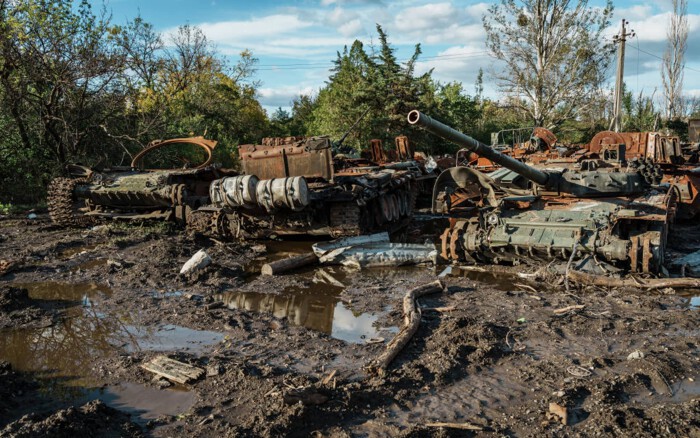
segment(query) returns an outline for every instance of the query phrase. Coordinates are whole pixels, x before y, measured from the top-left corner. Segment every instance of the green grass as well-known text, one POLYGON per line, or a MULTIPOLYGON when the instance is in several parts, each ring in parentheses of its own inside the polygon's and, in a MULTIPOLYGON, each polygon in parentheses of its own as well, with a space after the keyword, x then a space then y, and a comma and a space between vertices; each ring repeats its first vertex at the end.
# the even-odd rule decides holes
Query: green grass
POLYGON ((46 210, 47 206, 45 202, 41 200, 41 202, 34 204, 20 204, 4 203, 0 202, 0 214, 6 215, 11 214, 22 214, 30 210, 46 210))

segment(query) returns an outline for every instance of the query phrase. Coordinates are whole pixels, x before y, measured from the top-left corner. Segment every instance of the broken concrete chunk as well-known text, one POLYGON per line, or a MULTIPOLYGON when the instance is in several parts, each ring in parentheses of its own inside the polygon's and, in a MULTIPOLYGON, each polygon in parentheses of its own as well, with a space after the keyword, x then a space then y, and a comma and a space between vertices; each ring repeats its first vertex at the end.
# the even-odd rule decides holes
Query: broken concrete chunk
POLYGON ((627 356, 627 360, 631 360, 642 359, 644 358, 644 353, 641 351, 637 350, 631 353, 627 356))
POLYGON ((212 260, 205 251, 201 249, 184 264, 180 272, 180 274, 188 275, 207 266, 211 264, 212 260))
POLYGON ((172 386, 172 383, 168 380, 159 375, 156 375, 152 380, 155 386, 162 389, 165 388, 172 386))
POLYGON ((566 407, 562 406, 557 403, 551 402, 549 405, 549 412, 548 419, 551 421, 560 421, 564 425, 568 425, 568 411, 566 407))
POLYGON ((211 364, 207 367, 206 372, 206 376, 208 377, 212 377, 220 375, 223 371, 223 367, 219 364, 211 364))

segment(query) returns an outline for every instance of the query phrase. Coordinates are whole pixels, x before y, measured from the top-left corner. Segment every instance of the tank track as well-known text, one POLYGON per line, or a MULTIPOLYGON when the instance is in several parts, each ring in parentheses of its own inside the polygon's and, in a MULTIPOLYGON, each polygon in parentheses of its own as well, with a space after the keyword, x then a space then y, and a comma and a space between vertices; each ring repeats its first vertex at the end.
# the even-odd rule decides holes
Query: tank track
POLYGON ((372 230, 388 229, 393 226, 400 225, 414 214, 418 193, 418 187, 413 183, 399 189, 383 195, 362 206, 354 202, 334 203, 330 209, 330 216, 331 236, 335 238, 349 236, 356 236, 372 230), (387 216, 387 210, 396 210, 388 213, 394 216, 390 220, 387 216), (398 203, 402 204, 401 209, 398 203))
POLYGON ((50 217, 55 224, 62 226, 87 226, 93 222, 92 218, 76 215, 75 206, 77 200, 74 195, 74 190, 77 185, 89 183, 86 179, 82 178, 76 179, 59 177, 52 180, 48 187, 47 194, 47 204, 50 217))

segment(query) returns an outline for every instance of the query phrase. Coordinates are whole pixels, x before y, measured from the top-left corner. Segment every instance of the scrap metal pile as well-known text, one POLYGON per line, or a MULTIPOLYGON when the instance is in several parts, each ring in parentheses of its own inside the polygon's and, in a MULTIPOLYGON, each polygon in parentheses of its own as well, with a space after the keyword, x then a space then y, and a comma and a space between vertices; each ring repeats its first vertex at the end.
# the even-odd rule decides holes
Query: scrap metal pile
POLYGON ((142 151, 128 168, 98 172, 84 167, 71 166, 72 178, 58 178, 50 185, 48 202, 52 220, 61 225, 81 224, 93 217, 174 219, 186 224, 189 229, 221 238, 265 238, 288 235, 306 235, 340 237, 399 230, 411 221, 419 194, 432 192, 432 214, 449 219, 449 226, 440 236, 442 259, 458 263, 498 263, 517 264, 556 260, 576 264, 576 269, 607 273, 618 271, 667 274, 664 257, 669 229, 677 218, 693 218, 699 209, 700 174, 695 172, 695 158, 685 155, 678 138, 654 133, 598 133, 588 145, 568 147, 558 146, 556 136, 544 128, 535 128, 526 142, 510 146, 490 147, 417 111, 410 112, 408 122, 463 147, 455 156, 454 165, 437 175, 426 169, 424 156, 413 152, 406 137, 397 137, 395 150, 386 151, 378 139, 359 158, 347 156, 327 137, 265 138, 260 145, 239 146, 240 173, 210 164, 215 142, 198 137, 155 143, 142 151), (142 158, 156 149, 185 142, 205 149, 206 160, 192 169, 145 170, 139 167, 142 158))

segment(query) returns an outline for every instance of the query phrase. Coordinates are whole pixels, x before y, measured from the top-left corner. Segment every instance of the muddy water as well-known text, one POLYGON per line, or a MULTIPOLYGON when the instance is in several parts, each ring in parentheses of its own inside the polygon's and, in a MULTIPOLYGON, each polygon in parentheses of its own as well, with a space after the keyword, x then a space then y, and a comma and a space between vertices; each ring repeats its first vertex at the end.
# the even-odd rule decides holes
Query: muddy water
POLYGON ((79 302, 85 305, 90 305, 95 299, 99 299, 107 297, 111 295, 111 290, 106 286, 94 283, 70 283, 48 282, 37 282, 33 283, 16 283, 11 285, 15 287, 27 289, 29 297, 33 299, 40 300, 79 302))
POLYGON ((523 281, 516 276, 500 272, 482 271, 463 268, 456 266, 447 266, 439 276, 445 276, 465 278, 479 282, 488 284, 495 289, 503 291, 512 291, 518 288, 515 284, 523 281))
POLYGON ((108 287, 92 283, 67 284, 51 282, 12 285, 27 289, 31 298, 38 300, 65 301, 67 307, 58 322, 49 327, 5 330, 0 331, 0 359, 10 362, 15 370, 36 373, 43 390, 55 398, 77 402, 86 401, 98 398, 113 406, 133 413, 143 420, 151 419, 161 415, 176 415, 185 411, 194 404, 194 394, 181 390, 159 390, 136 384, 124 384, 102 387, 97 368, 100 360, 112 357, 120 351, 179 351, 200 352, 223 340, 223 335, 215 332, 199 331, 172 325, 153 327, 141 327, 124 318, 107 317, 99 312, 100 302, 112 294, 108 287))
POLYGON ((360 343, 379 338, 390 332, 395 332, 394 328, 381 331, 375 325, 381 315, 355 312, 340 299, 340 295, 344 288, 343 282, 348 274, 341 272, 330 273, 328 269, 318 269, 311 274, 312 282, 308 287, 288 287, 281 293, 275 294, 244 291, 228 292, 218 295, 216 299, 223 301, 228 308, 268 313, 278 318, 286 318, 290 324, 301 326, 318 331, 347 342, 360 343))
POLYGON ((308 253, 312 251, 312 245, 316 242, 304 241, 271 241, 259 245, 266 247, 266 252, 253 259, 245 268, 247 281, 251 281, 259 276, 261 269, 264 264, 286 258, 308 253))
POLYGON ((84 252, 89 252, 97 248, 98 244, 90 244, 88 245, 81 245, 68 248, 60 252, 59 256, 64 259, 69 259, 76 255, 80 254, 84 252))

